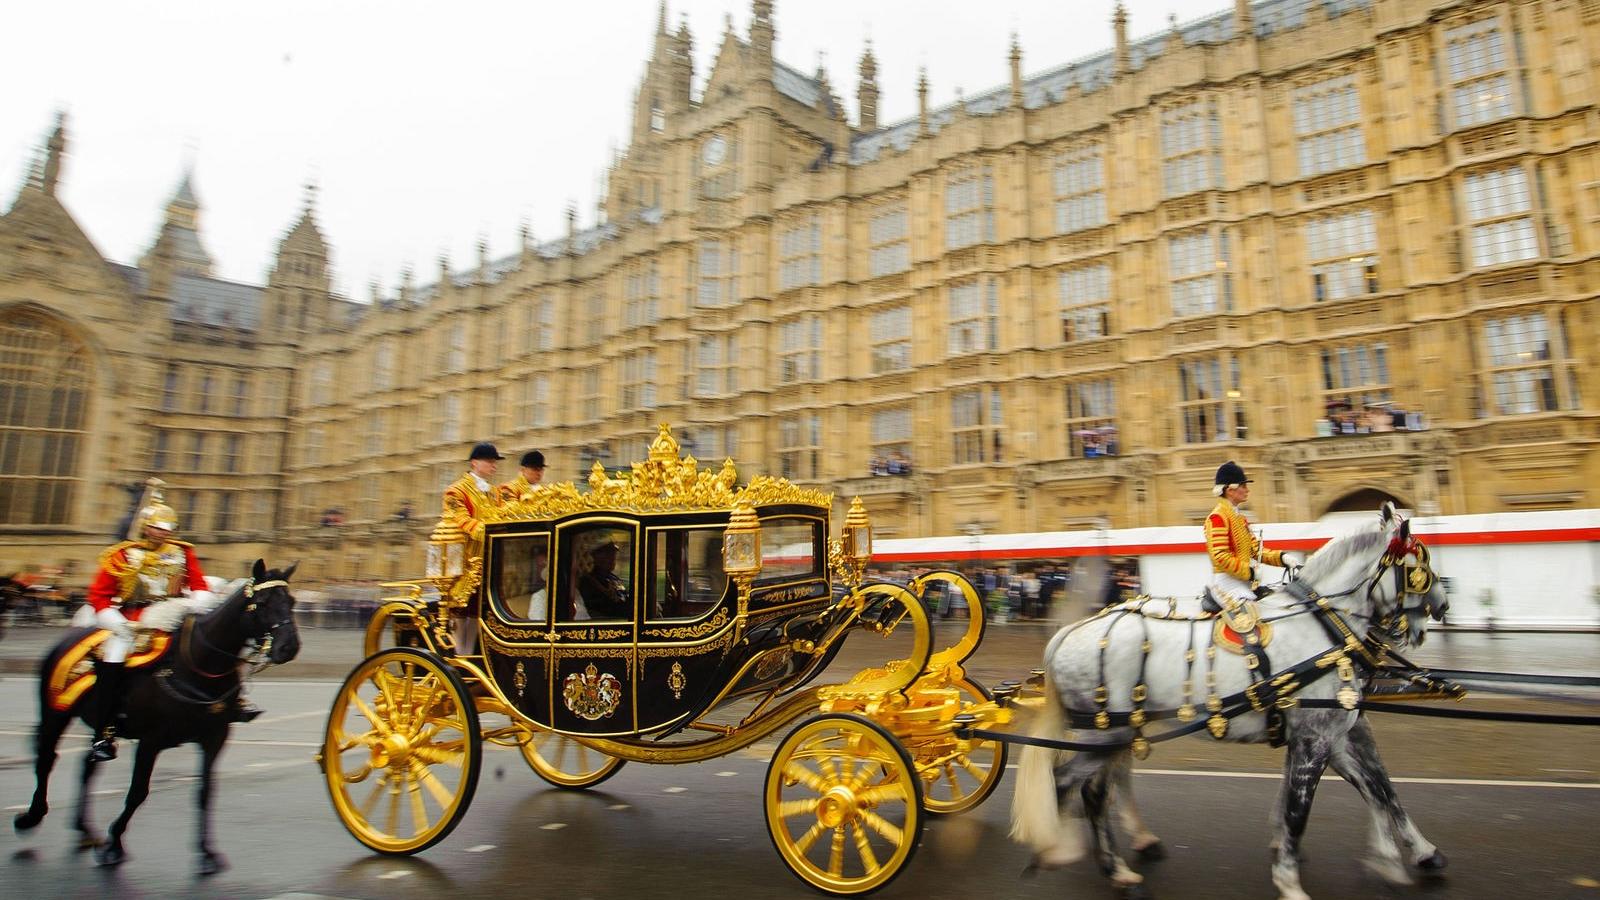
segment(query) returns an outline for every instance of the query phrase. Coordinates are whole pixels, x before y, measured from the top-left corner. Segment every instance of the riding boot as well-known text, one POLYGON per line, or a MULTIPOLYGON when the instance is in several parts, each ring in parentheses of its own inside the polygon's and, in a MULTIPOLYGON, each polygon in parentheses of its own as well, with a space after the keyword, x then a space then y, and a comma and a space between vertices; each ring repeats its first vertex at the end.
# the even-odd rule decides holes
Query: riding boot
POLYGON ((247 723, 261 716, 264 710, 250 701, 241 692, 236 698, 230 709, 229 722, 247 723))
POLYGON ((90 757, 97 762, 109 761, 116 758, 117 752, 114 740, 116 718, 120 710, 123 697, 124 664, 100 661, 95 664, 96 674, 95 697, 95 714, 91 722, 96 738, 91 748, 90 757))

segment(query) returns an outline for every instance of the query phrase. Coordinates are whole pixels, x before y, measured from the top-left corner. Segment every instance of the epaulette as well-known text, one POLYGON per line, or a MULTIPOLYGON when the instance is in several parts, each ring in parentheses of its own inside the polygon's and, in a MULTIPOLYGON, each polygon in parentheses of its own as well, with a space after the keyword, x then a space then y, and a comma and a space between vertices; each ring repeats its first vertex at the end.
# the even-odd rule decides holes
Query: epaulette
POLYGON ((137 545, 138 541, 123 541, 109 547, 100 554, 97 563, 100 568, 111 569, 114 576, 119 577, 130 567, 125 557, 119 557, 122 551, 137 545))

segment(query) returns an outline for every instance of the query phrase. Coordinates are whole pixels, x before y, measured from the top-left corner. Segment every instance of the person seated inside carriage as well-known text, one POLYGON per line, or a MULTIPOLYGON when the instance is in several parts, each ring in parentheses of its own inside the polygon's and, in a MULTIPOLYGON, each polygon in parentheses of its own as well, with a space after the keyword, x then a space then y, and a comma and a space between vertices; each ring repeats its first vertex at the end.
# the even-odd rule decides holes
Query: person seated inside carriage
POLYGON ((577 589, 584 609, 590 619, 632 619, 633 612, 627 584, 616 573, 621 547, 616 541, 608 539, 589 550, 589 568, 578 578, 577 589))

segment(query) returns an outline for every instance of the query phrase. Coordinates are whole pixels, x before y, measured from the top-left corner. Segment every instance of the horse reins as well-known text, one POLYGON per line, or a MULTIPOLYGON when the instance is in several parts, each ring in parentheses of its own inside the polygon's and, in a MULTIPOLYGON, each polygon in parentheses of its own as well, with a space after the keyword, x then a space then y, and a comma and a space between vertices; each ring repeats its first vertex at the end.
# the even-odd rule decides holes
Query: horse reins
MULTIPOLYGON (((191 616, 185 619, 179 645, 185 661, 195 673, 210 679, 222 678, 235 671, 232 667, 219 673, 208 672, 196 662, 191 651, 189 641, 184 639, 193 636, 207 650, 226 656, 225 651, 213 644, 205 637, 204 632, 194 627, 195 618, 191 616)), ((267 589, 287 587, 287 580, 278 579, 257 583, 248 580, 242 589, 244 596, 251 601, 245 607, 245 614, 254 614, 258 606, 253 596, 258 592, 267 589)), ((265 636, 259 647, 251 656, 259 656, 270 648, 273 637, 277 630, 287 624, 287 620, 274 623, 264 630, 265 636)), ((271 663, 269 662, 254 669, 258 671, 271 663)))

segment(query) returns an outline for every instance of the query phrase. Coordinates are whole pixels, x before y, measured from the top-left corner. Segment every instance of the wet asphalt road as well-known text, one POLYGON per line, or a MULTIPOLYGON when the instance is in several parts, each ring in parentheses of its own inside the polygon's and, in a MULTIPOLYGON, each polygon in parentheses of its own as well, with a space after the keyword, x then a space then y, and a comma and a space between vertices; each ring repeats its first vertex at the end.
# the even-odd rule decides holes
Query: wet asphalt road
MULTIPOLYGON (((72 848, 71 804, 86 738, 81 728, 65 741, 50 818, 29 837, 0 829, 0 897, 438 898, 443 897, 821 897, 789 873, 769 843, 759 789, 776 736, 734 756, 677 768, 631 764, 595 791, 569 792, 546 788, 511 749, 486 748, 485 770, 470 811, 449 839, 413 859, 373 856, 343 832, 312 759, 339 676, 355 661, 356 631, 306 629, 306 653, 252 693, 269 715, 237 730, 222 760, 215 829, 217 846, 232 862, 230 871, 202 882, 191 875, 195 750, 184 747, 163 756, 153 793, 128 832, 131 860, 118 870, 102 870, 72 848)), ((1365 871, 1358 860, 1366 843, 1366 814, 1353 791, 1330 775, 1316 800, 1303 871, 1305 887, 1314 897, 1600 897, 1600 736, 1595 730, 1375 717, 1377 736, 1406 807, 1425 834, 1452 858, 1447 878, 1436 884, 1395 889, 1365 871)), ((1282 756, 1265 748, 1224 746, 1195 738, 1160 747, 1135 780, 1145 818, 1169 847, 1165 861, 1137 864, 1155 898, 1270 898, 1266 823, 1282 756)), ((905 872, 878 897, 1116 897, 1087 863, 1023 881, 1026 852, 1005 840, 1010 776, 986 805, 963 817, 932 821, 905 872)), ((1420 655, 1463 668, 1529 670, 1536 659, 1547 671, 1594 671, 1600 636, 1449 636, 1420 655)), ((34 679, 14 674, 0 678, 0 804, 11 817, 32 791, 31 762, 22 754, 34 722, 34 679)), ((1045 635, 1039 628, 994 629, 971 669, 986 681, 1018 676, 1033 664, 1045 635)), ((126 752, 95 781, 96 822, 106 825, 119 809, 132 754, 126 752)), ((0 657, 21 662, 49 633, 22 628, 0 643, 0 657)), ((848 648, 834 670, 845 674, 884 658, 869 639, 848 648)), ((1594 706, 1542 703, 1536 707, 1594 714, 1594 706)), ((1522 701, 1496 700, 1506 708, 1536 708, 1522 701)))

